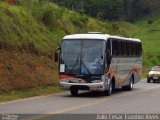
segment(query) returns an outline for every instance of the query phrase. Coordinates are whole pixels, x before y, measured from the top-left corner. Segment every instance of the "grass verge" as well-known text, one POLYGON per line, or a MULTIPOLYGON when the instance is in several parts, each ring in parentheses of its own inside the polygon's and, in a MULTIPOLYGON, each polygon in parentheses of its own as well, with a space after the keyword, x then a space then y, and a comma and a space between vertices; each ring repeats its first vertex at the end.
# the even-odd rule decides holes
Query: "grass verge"
POLYGON ((8 101, 20 99, 32 97, 39 96, 44 96, 49 94, 53 94, 64 91, 60 89, 60 86, 45 86, 47 87, 43 87, 33 88, 28 90, 18 91, 13 91, 9 93, 4 93, 0 94, 0 103, 2 102, 6 102, 8 101))

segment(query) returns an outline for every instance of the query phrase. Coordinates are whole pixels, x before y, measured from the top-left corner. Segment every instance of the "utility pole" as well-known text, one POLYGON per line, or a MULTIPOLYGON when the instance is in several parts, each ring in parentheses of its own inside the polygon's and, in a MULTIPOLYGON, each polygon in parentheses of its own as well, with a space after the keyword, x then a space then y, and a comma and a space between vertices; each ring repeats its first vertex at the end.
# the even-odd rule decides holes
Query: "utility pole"
POLYGON ((70 2, 67 2, 67 6, 69 10, 69 5, 70 7, 69 3, 70 2))
POLYGON ((74 5, 72 5, 72 11, 74 11, 74 5))
POLYGON ((81 9, 83 12, 84 8, 84 4, 82 0, 81 4, 82 8, 81 9))

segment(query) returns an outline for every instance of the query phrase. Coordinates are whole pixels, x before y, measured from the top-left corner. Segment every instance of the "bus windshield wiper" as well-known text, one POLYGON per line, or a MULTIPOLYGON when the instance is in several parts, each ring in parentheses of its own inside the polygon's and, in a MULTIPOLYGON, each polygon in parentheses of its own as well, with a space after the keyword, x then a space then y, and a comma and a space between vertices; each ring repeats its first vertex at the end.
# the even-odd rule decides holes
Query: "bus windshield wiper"
POLYGON ((82 63, 85 69, 86 69, 89 74, 91 74, 90 70, 88 69, 86 65, 83 61, 82 59, 81 61, 81 65, 82 63))

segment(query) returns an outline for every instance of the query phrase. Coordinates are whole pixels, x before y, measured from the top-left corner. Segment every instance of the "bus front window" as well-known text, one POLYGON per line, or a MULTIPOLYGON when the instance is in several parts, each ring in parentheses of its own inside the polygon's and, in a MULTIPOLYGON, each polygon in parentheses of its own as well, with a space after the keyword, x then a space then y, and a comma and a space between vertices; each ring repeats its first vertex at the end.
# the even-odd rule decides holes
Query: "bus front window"
POLYGON ((103 73, 104 60, 105 42, 102 40, 64 40, 61 47, 61 56, 60 67, 64 67, 62 68, 64 69, 59 71, 68 74, 103 74, 104 72, 103 73))
POLYGON ((85 40, 87 41, 83 41, 82 44, 82 53, 81 62, 82 60, 81 65, 81 73, 84 74, 103 74, 104 57, 104 43, 103 41, 93 40, 85 40))

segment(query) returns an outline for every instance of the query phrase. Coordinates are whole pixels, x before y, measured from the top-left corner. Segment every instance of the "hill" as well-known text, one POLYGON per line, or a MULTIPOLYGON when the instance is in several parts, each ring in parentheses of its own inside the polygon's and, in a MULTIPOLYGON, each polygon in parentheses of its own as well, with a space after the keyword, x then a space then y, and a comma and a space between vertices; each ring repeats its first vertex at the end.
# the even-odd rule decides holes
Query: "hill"
POLYGON ((32 88, 51 85, 52 86, 57 86, 58 77, 57 72, 57 67, 53 60, 53 56, 55 48, 60 44, 62 37, 67 34, 78 33, 85 33, 89 31, 101 31, 105 33, 114 34, 121 34, 125 35, 124 31, 119 29, 118 25, 114 23, 108 22, 104 22, 89 17, 83 14, 73 12, 66 9, 67 8, 60 7, 55 4, 47 2, 38 2, 37 0, 33 0, 29 2, 25 0, 21 0, 20 4, 13 5, 9 5, 3 2, 0 2, 0 93, 4 93, 9 92, 16 90, 26 90, 32 88))
POLYGON ((143 60, 144 67, 145 69, 146 67, 147 71, 153 66, 155 65, 159 65, 160 64, 159 60, 160 62, 160 48, 158 46, 160 43, 160 19, 156 20, 155 19, 154 23, 142 28, 141 29, 141 30, 136 36, 142 39, 143 41, 143 46, 144 52, 143 56, 144 62, 143 60))

